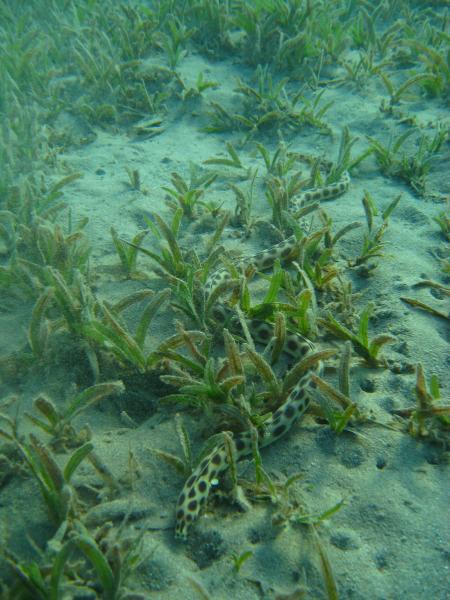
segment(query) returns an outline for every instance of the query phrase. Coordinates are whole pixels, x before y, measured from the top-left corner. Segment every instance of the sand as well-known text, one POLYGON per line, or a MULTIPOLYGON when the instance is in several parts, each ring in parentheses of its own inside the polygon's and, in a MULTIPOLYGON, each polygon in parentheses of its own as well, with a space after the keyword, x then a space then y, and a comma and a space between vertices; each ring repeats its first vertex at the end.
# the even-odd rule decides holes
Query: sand
MULTIPOLYGON (((383 256, 369 278, 347 268, 345 276, 360 295, 356 302, 360 309, 372 300, 377 312, 370 324, 371 335, 387 333, 397 338, 383 352, 401 371, 368 368, 354 353, 351 371, 351 399, 377 423, 358 423, 339 436, 310 414, 281 440, 261 451, 265 469, 276 482, 299 472, 302 478, 293 486, 292 499, 301 505, 303 513, 319 514, 343 500, 341 510, 316 527, 333 569, 342 600, 448 599, 448 479, 445 455, 440 445, 412 437, 396 425, 391 410, 414 406, 415 365, 422 363, 426 377, 435 373, 444 388, 448 383, 447 321, 402 303, 400 296, 416 298, 446 312, 446 296, 427 287, 413 287, 421 279, 445 282, 438 259, 443 253, 443 238, 433 217, 444 210, 450 187, 444 161, 437 161, 428 179, 429 198, 421 198, 403 182, 381 175, 373 157, 369 157, 353 173, 349 191, 324 205, 336 228, 355 220, 364 223, 337 244, 340 263, 357 256, 366 224, 361 197, 367 189, 381 212, 400 193, 401 201, 389 220, 383 256)), ((191 580, 200 583, 213 599, 295 598, 294 591, 305 590, 304 598, 326 598, 318 552, 308 526, 275 522, 280 506, 250 499, 252 508, 245 513, 228 499, 213 499, 185 543, 173 540, 174 507, 184 479, 151 452, 154 448, 181 455, 173 422, 178 409, 191 436, 195 452, 199 452, 209 432, 206 416, 160 403, 163 390, 156 377, 142 377, 121 397, 105 401, 81 414, 74 423, 78 429, 89 423, 96 452, 122 484, 120 493, 91 509, 87 518, 94 527, 112 519, 117 527, 129 510, 126 535, 143 533, 143 560, 136 585, 149 598, 173 600, 202 597, 191 580), (237 574, 233 566, 232 555, 253 552, 237 574), (120 414, 125 410, 135 427, 120 414)), ((172 171, 188 177, 190 160, 199 166, 208 158, 226 154, 225 142, 233 142, 244 165, 259 168, 252 216, 268 221, 271 213, 262 192, 263 164, 251 140, 241 148, 242 134, 210 134, 203 132, 208 101, 219 101, 230 108, 240 101, 234 90, 236 77, 249 78, 250 71, 228 60, 211 62, 191 52, 178 67, 182 78, 194 82, 200 70, 221 84, 217 90, 206 90, 204 97, 177 108, 163 117, 164 132, 150 139, 137 139, 129 132, 93 128, 94 142, 64 152, 55 181, 66 172, 79 171, 83 176, 64 189, 64 200, 71 209, 73 221, 89 217, 85 233, 92 246, 91 276, 97 298, 111 303, 140 288, 162 289, 166 285, 153 273, 151 260, 140 255, 137 262, 143 279, 128 280, 123 276, 110 234, 111 225, 128 241, 144 226, 143 215, 155 211, 166 219, 171 215, 162 186, 169 186, 172 171), (130 190, 126 168, 140 170, 141 190, 130 190)), ((379 105, 386 92, 380 82, 371 78, 363 87, 328 87, 322 100, 335 102, 325 117, 334 135, 326 137, 311 126, 285 136, 292 150, 335 159, 343 125, 360 139, 354 148, 355 155, 367 146, 367 134, 386 142, 390 134, 400 131, 397 121, 380 113, 379 105)), ((50 535, 45 510, 34 480, 15 476, 2 489, 0 499, 1 536, 16 553, 34 557, 27 536, 37 541, 50 535)), ((80 372, 87 369, 62 345, 58 356, 16 380, 2 384, 1 392, 20 394, 20 414, 31 409, 33 398, 44 392, 58 402, 69 399, 80 384, 80 372)), ((24 347, 30 306, 19 306, 0 314, 2 355, 24 347)), ((431 135, 430 123, 446 115, 441 103, 418 98, 400 104, 431 135)), ((150 350, 174 332, 175 313, 165 305, 152 324, 145 346, 150 350)), ((251 253, 264 248, 264 229, 257 228, 247 241, 234 238, 227 227, 221 241, 225 247, 251 253)), ((232 169, 224 170, 206 196, 233 210, 233 195, 225 183, 237 179, 232 169)), ((201 251, 213 230, 209 223, 184 225, 181 243, 201 251)), ((75 476, 75 485, 99 484, 98 476, 87 462, 75 476)), ((256 137, 273 152, 278 141, 276 131, 256 137)), ((241 463, 239 474, 251 480, 255 474, 249 461, 241 463)), ((61 126, 77 131, 78 121, 63 115, 61 126)), ((138 309, 126 312, 131 327, 139 313, 138 309)), ((332 368, 324 376, 331 384, 337 380, 332 368)), ((32 427, 21 418, 23 433, 32 427)), ((154 242, 149 235, 144 244, 150 248, 154 242)), ((331 340, 325 346, 340 346, 331 340)))

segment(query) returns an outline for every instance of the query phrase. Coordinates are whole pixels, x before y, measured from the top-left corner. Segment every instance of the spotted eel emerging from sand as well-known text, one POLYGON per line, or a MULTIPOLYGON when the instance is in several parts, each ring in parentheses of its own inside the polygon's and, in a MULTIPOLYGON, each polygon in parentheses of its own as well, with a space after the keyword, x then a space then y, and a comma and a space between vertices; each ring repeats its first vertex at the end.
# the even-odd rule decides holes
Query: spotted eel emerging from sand
MULTIPOLYGON (((219 443, 198 465, 186 482, 178 499, 176 513, 175 538, 186 539, 189 527, 195 521, 206 502, 212 486, 216 483, 217 479, 228 467, 228 453, 225 443, 219 443)), ((283 436, 306 411, 310 402, 309 390, 314 386, 310 373, 320 371, 322 365, 318 363, 313 370, 304 374, 290 392, 285 401, 264 424, 264 428, 258 431, 258 447, 265 447, 283 436)), ((258 271, 268 270, 277 259, 284 261, 290 258, 296 246, 296 237, 292 236, 282 242, 252 256, 239 260, 235 265, 242 268, 251 267, 258 271)), ((348 188, 350 181, 349 172, 344 172, 338 182, 323 187, 307 190, 298 196, 291 207, 294 211, 308 202, 334 198, 344 193, 348 188)), ((296 334, 287 333, 284 351, 298 360, 305 356, 314 346, 296 334)), ((246 431, 233 436, 236 461, 253 455, 252 432, 246 431)), ((268 323, 257 321, 249 321, 248 328, 255 340, 266 344, 272 338, 272 326, 268 323)), ((208 297, 217 286, 231 277, 230 273, 225 269, 219 269, 211 274, 206 284, 206 293, 208 297)), ((217 310, 213 310, 213 316, 223 322, 224 311, 221 305, 217 305, 217 310)), ((331 167, 331 163, 323 163, 328 171, 331 167)))

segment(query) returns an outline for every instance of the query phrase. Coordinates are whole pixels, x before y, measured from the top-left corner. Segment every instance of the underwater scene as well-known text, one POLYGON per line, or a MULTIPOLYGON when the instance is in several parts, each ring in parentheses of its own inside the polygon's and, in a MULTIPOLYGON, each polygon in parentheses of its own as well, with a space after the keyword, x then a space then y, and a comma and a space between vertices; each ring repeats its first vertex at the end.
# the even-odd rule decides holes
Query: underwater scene
POLYGON ((0 600, 449 600, 449 493, 450 145, 450 3, 445 0, 0 0, 0 600))

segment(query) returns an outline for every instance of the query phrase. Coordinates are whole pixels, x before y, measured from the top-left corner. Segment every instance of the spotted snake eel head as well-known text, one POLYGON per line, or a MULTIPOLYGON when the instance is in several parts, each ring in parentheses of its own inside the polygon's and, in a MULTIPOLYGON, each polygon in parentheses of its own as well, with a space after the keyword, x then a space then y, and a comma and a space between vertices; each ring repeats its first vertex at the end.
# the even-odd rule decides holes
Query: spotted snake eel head
MULTIPOLYGON (((225 444, 219 444, 200 462, 186 482, 177 501, 175 534, 176 538, 185 540, 190 526, 198 517, 201 510, 205 505, 212 487, 218 484, 218 478, 228 467, 228 454, 225 444)), ((310 402, 310 390, 314 387, 314 383, 311 379, 311 372, 307 372, 291 390, 285 402, 277 409, 269 420, 265 422, 265 427, 260 433, 258 442, 260 447, 268 445, 283 436, 306 411, 310 402)), ((247 431, 233 436, 236 462, 246 457, 252 456, 252 435, 247 431)), ((320 372, 321 366, 319 362, 315 370, 320 372)))

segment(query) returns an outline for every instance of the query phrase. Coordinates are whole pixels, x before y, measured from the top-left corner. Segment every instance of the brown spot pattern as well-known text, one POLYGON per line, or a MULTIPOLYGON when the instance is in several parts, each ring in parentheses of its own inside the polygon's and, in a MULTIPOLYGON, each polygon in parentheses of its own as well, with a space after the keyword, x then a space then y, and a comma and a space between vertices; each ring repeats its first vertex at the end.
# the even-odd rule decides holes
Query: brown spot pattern
MULTIPOLYGON (((215 452, 204 459, 187 481, 178 500, 176 531, 177 537, 185 538, 189 524, 196 519, 200 507, 208 500, 209 482, 228 467, 224 447, 219 447, 215 452)), ((297 414, 303 412, 309 404, 307 389, 317 387, 308 376, 304 376, 292 390, 284 406, 279 408, 261 431, 261 440, 264 434, 264 445, 281 436, 289 429, 297 414)), ((275 257, 288 258, 295 246, 295 238, 291 237, 252 257, 244 257, 235 265, 243 271, 252 267, 264 269, 272 266, 275 257)), ((292 202, 296 210, 302 206, 304 201, 318 200, 340 194, 346 190, 350 181, 348 173, 344 173, 340 181, 335 184, 304 192, 292 202)), ((221 269, 211 275, 205 285, 205 289, 208 294, 223 281, 229 280, 231 276, 226 269, 221 269)), ((235 447, 239 458, 250 451, 251 437, 248 431, 235 438, 235 447)), ((293 337, 286 342, 286 349, 303 356, 311 349, 293 337)), ((213 307, 212 313, 217 321, 233 323, 233 318, 229 320, 229 311, 220 304, 213 307)), ((262 327, 260 322, 249 323, 261 339, 266 340, 271 334, 272 330, 262 327)), ((321 167, 327 171, 332 168, 332 164, 326 161, 321 161, 321 167)), ((313 368, 319 370, 317 365, 313 368)))

